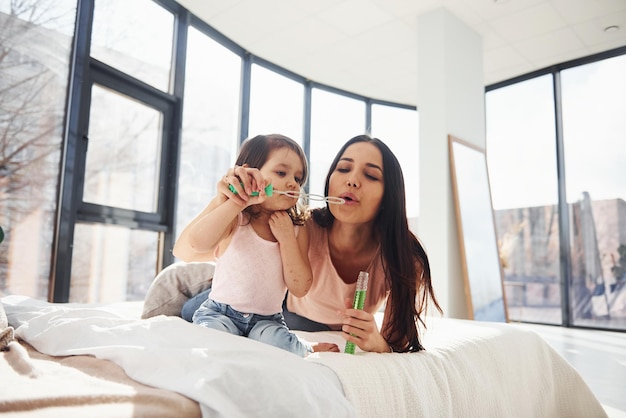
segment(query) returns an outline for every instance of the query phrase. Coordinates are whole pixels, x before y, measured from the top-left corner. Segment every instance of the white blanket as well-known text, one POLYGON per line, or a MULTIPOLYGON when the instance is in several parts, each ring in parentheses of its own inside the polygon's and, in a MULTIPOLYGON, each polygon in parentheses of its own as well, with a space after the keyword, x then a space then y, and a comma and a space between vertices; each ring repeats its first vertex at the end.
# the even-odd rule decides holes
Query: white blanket
POLYGON ((116 363, 133 379, 144 384, 178 392, 201 403, 203 417, 292 417, 297 415, 311 417, 354 417, 354 409, 343 394, 336 376, 326 366, 307 361, 286 351, 248 339, 190 324, 180 318, 161 316, 145 320, 128 318, 117 314, 113 308, 75 305, 50 304, 23 297, 10 296, 2 299, 10 322, 16 329, 16 336, 26 341, 39 351, 52 356, 90 355, 116 363))
MULTIPOLYGON (((343 383, 345 395, 355 406, 359 417, 413 417, 442 418, 455 417, 584 418, 599 418, 607 416, 600 403, 575 369, 537 334, 512 324, 428 318, 428 327, 423 340, 426 351, 409 354, 388 354, 362 353, 340 356, 320 352, 310 359, 326 365, 335 371, 343 383)), ((333 336, 303 334, 304 338, 328 340, 333 336)))
MULTIPOLYGON (((285 351, 247 339, 189 324, 180 318, 159 316, 148 320, 130 319, 119 314, 119 307, 89 307, 44 303, 25 298, 7 297, 3 299, 10 323, 16 327, 17 336, 27 341, 39 351, 51 355, 87 354, 112 361, 121 366, 130 377, 142 383, 181 393, 199 402, 204 416, 253 417, 412 417, 578 418, 601 418, 607 416, 602 407, 575 369, 535 333, 511 324, 428 318, 428 329, 423 338, 426 351, 409 354, 383 354, 358 352, 354 355, 335 353, 315 353, 304 360, 285 351)), ((311 333, 297 332, 310 341, 333 341, 343 348, 345 342, 338 332, 311 333)))

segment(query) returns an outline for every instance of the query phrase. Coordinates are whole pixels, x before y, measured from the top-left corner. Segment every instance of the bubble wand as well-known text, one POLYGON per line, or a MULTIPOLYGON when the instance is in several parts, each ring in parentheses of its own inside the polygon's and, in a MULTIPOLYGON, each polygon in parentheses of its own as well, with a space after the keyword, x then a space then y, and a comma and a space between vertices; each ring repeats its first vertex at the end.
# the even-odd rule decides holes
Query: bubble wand
MULTIPOLYGON (((278 194, 285 195, 292 198, 306 198, 310 200, 319 201, 323 201, 332 204, 345 204, 345 199, 339 197, 331 196, 324 196, 316 194, 292 191, 283 191, 274 189, 272 183, 264 188, 266 196, 270 197, 274 194, 278 194)), ((236 190, 232 184, 229 184, 229 188, 233 193, 237 194, 236 190)), ((252 192, 250 196, 258 196, 260 192, 252 192)))

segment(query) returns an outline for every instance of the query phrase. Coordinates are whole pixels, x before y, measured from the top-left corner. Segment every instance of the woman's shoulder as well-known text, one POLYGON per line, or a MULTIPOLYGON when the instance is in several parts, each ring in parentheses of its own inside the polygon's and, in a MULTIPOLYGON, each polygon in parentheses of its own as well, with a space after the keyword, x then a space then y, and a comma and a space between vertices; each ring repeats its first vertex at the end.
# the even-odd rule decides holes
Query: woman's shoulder
POLYGON ((324 228, 317 223, 313 217, 308 217, 306 221, 305 222, 305 226, 309 232, 310 233, 323 233, 325 232, 325 228, 324 228))
POLYGON ((311 252, 318 253, 324 253, 328 251, 326 249, 328 244, 327 235, 327 230, 312 219, 310 218, 306 221, 305 226, 309 240, 309 248, 311 252))

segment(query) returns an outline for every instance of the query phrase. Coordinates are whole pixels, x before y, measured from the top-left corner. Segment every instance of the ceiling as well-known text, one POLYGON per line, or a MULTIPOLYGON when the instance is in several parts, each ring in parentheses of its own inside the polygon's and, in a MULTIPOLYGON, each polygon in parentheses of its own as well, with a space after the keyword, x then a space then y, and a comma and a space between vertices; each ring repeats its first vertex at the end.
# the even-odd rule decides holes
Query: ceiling
POLYGON ((221 33, 253 54, 314 81, 376 99, 412 105, 417 103, 417 17, 434 9, 443 7, 481 35, 483 42, 484 85, 488 85, 553 65, 626 45, 626 0, 228 0, 176 0, 221 33), (604 30, 611 26, 617 26, 618 30, 604 30))

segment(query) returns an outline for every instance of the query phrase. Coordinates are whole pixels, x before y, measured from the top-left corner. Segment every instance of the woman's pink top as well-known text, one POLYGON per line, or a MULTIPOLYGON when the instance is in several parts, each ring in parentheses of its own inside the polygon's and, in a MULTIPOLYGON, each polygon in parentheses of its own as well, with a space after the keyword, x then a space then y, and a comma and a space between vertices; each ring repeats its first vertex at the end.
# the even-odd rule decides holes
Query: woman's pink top
MULTIPOLYGON (((353 300, 356 288, 356 276, 353 283, 347 285, 338 274, 332 262, 329 251, 327 229, 320 227, 313 220, 309 220, 306 226, 309 232, 309 258, 313 275, 312 287, 304 297, 299 298, 288 293, 287 304, 288 310, 298 314, 314 321, 329 325, 332 329, 339 330, 341 326, 341 319, 337 312, 345 308, 344 299, 353 300)), ((364 310, 373 314, 377 311, 386 299, 389 292, 387 288, 379 249, 366 270, 369 274, 369 279, 364 310)))

